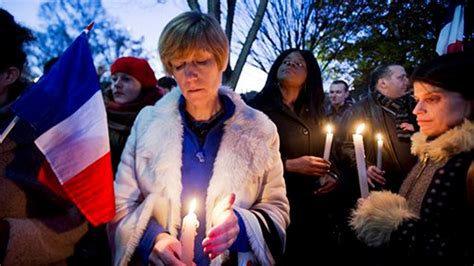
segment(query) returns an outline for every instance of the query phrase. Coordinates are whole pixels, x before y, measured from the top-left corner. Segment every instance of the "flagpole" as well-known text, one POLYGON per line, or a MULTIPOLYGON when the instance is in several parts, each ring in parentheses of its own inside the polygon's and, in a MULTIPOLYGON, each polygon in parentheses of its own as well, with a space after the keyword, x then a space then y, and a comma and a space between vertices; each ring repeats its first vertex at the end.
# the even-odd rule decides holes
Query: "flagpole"
POLYGON ((84 32, 87 34, 91 31, 95 23, 94 21, 90 23, 83 31, 84 32))
POLYGON ((16 116, 14 118, 2 133, 0 136, 0 144, 2 144, 4 140, 16 124, 18 122, 19 118, 20 117, 16 116))

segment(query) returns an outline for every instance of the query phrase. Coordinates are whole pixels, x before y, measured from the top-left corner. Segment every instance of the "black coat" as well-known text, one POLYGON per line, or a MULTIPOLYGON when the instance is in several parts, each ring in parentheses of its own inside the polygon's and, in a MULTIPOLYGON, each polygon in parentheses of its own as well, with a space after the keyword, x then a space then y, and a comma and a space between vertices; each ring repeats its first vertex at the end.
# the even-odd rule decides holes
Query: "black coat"
MULTIPOLYGON (((314 193, 320 186, 318 177, 289 172, 285 168, 284 176, 287 188, 287 194, 290 204, 290 224, 287 232, 286 259, 292 261, 296 258, 302 261, 306 259, 314 259, 314 251, 318 250, 327 256, 333 247, 334 237, 334 224, 332 220, 332 205, 334 201, 334 192, 323 195, 315 195, 314 193), (308 239, 302 243, 301 239, 308 239)), ((257 96, 248 104, 251 106, 262 111, 276 124, 280 138, 280 151, 283 162, 303 156, 308 155, 323 157, 324 141, 325 143, 324 117, 311 117, 309 109, 303 106, 298 114, 294 112, 282 103, 281 96, 273 98, 257 96)))
MULTIPOLYGON (((409 140, 404 141, 399 139, 396 131, 395 116, 382 108, 370 95, 357 103, 347 112, 343 121, 345 136, 344 142, 339 146, 338 162, 339 168, 348 170, 344 172, 344 184, 354 190, 357 197, 360 195, 357 175, 353 141, 352 137, 358 124, 364 121, 365 125, 365 129, 363 133, 365 153, 367 166, 376 164, 377 149, 376 134, 379 133, 383 135, 382 168, 385 172, 384 176, 386 180, 385 186, 377 186, 378 190, 385 189, 394 192, 398 191, 403 180, 413 166, 416 162, 416 157, 411 154, 409 140)), ((415 117, 411 114, 410 119, 410 123, 416 125, 415 117)))
MULTIPOLYGON (((474 231, 473 227, 474 213, 466 198, 466 179, 468 170, 473 162, 474 151, 456 154, 440 167, 431 161, 420 161, 413 169, 410 175, 432 175, 430 183, 422 200, 419 216, 418 220, 411 220, 401 223, 390 239, 390 244, 398 254, 409 256, 419 256, 428 257, 445 256, 452 257, 464 263, 468 260, 472 266, 474 251, 474 231), (436 167, 430 172, 430 164, 436 167)), ((412 181, 407 179, 408 189, 413 188, 412 181)), ((406 197, 407 192, 401 191, 400 194, 406 197)))

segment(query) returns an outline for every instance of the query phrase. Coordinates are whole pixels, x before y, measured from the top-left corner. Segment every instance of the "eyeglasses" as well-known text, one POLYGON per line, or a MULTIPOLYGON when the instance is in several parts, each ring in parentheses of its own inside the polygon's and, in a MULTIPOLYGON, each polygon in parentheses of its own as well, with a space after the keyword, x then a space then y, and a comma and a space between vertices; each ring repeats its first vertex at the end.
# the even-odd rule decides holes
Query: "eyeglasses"
POLYGON ((305 64, 304 64, 300 62, 296 62, 289 60, 284 60, 282 64, 287 65, 293 65, 299 68, 305 68, 305 64))

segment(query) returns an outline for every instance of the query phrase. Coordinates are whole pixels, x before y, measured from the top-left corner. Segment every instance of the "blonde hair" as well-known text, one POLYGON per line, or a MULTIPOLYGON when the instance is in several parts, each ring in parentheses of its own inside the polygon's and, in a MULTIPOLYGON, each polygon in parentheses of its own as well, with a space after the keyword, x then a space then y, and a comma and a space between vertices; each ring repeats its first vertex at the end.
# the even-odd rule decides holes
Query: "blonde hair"
POLYGON ((181 14, 171 20, 165 27, 160 36, 159 43, 159 52, 161 60, 165 70, 168 74, 172 74, 171 60, 177 59, 189 56, 198 51, 202 50, 211 53, 214 57, 219 68, 224 70, 228 61, 229 46, 227 37, 216 19, 209 15, 193 11, 189 11, 181 14))

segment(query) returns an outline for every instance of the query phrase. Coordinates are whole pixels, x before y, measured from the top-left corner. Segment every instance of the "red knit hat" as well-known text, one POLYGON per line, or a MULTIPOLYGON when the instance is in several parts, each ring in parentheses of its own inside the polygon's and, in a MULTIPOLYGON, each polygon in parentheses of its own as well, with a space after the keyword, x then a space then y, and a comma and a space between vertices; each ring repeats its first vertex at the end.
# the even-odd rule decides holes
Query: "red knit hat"
POLYGON ((157 83, 157 80, 155 76, 154 72, 146 60, 141 58, 131 57, 121 57, 116 60, 111 66, 111 73, 112 75, 118 72, 125 73, 132 76, 137 79, 144 88, 151 87, 156 87, 157 83))

